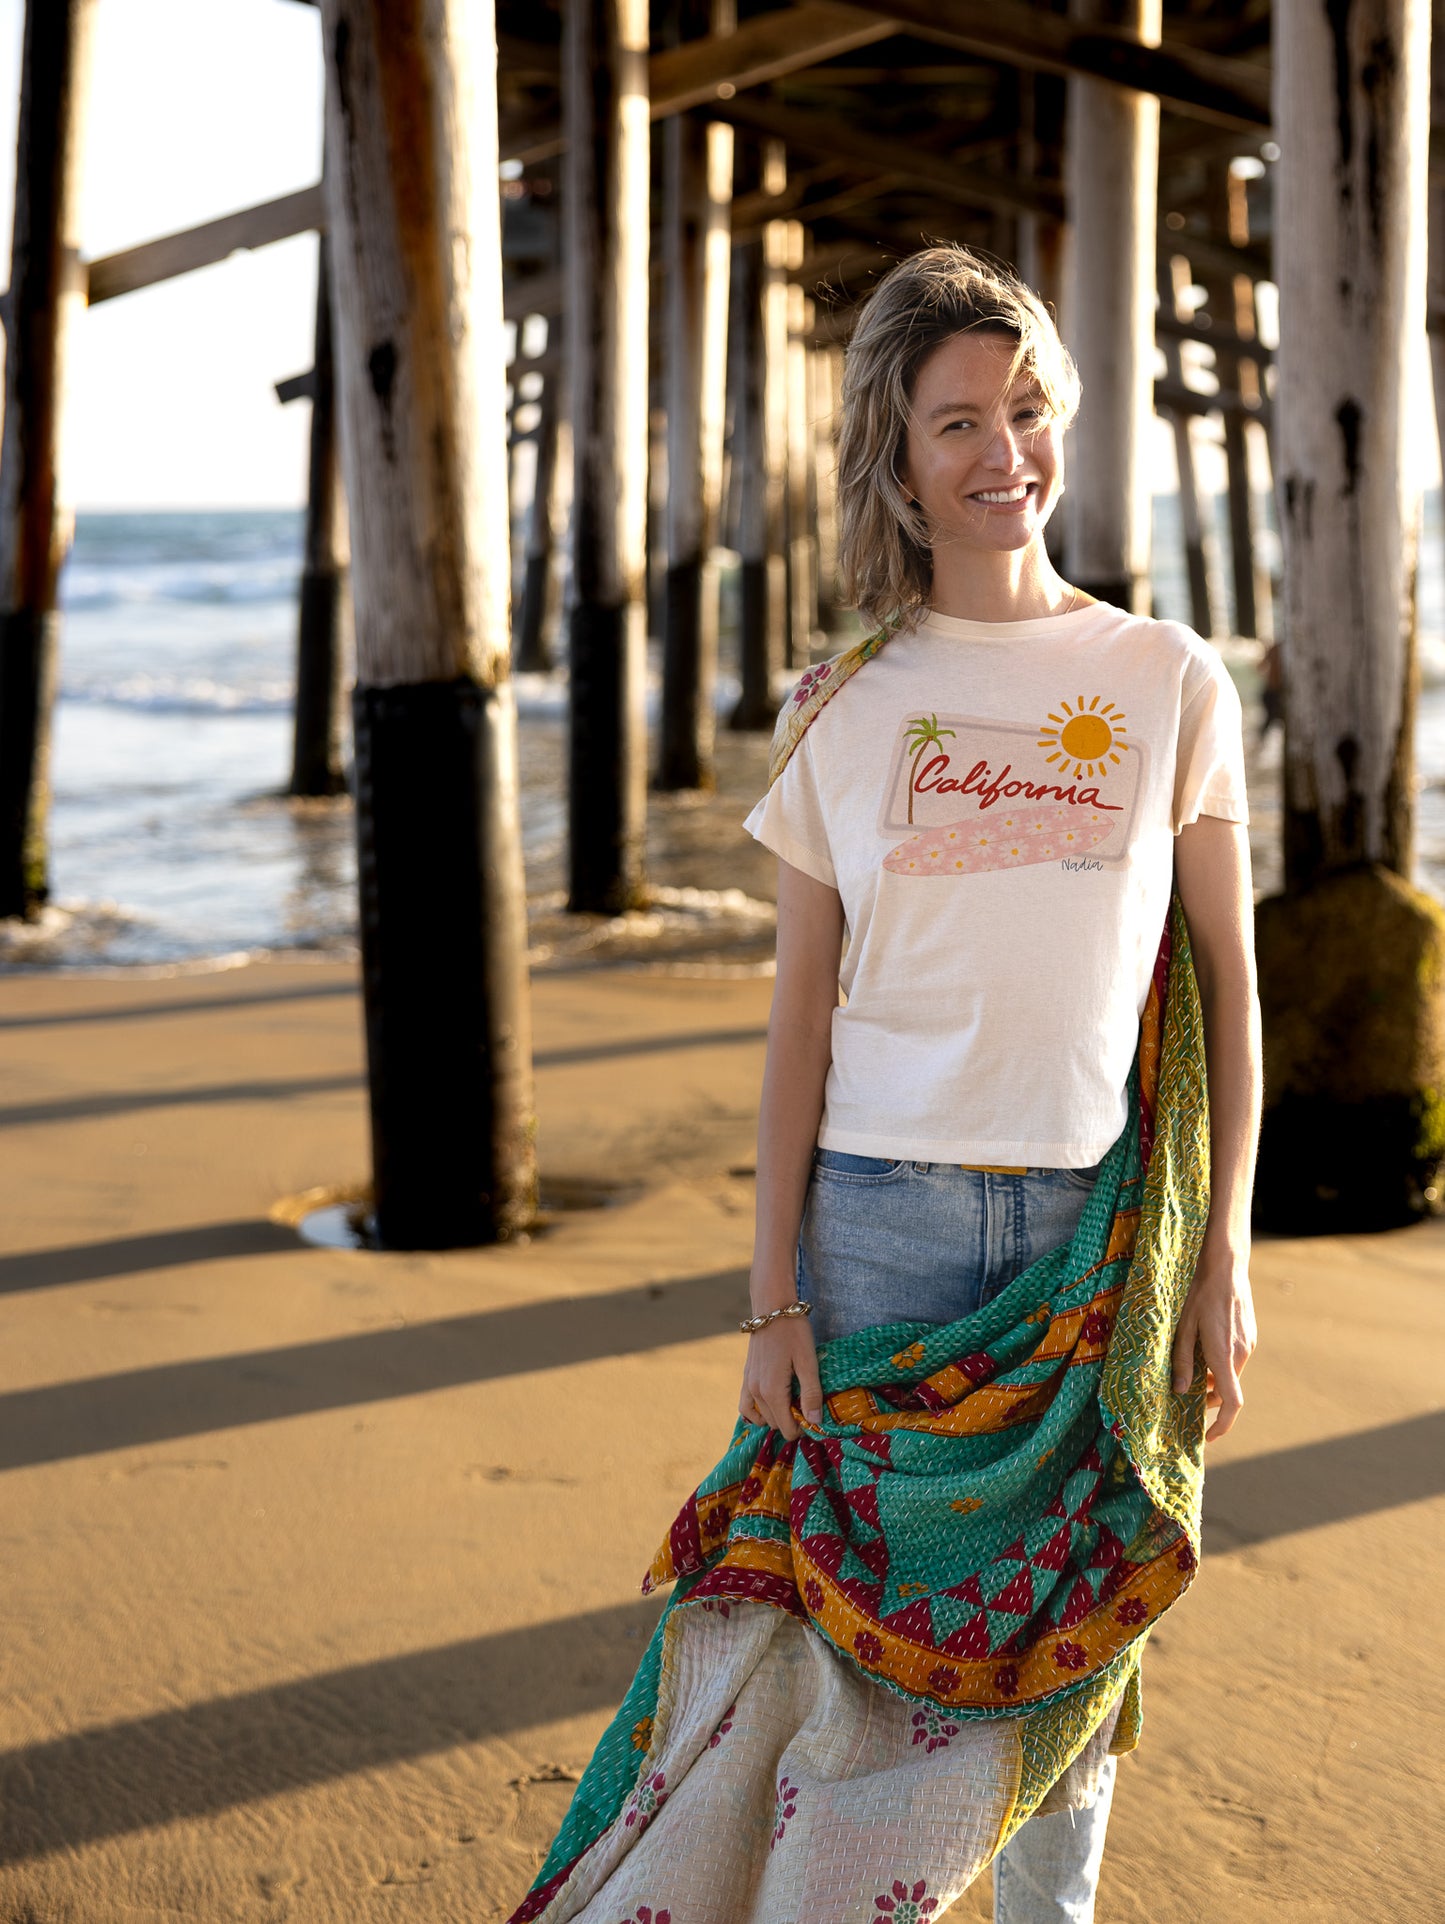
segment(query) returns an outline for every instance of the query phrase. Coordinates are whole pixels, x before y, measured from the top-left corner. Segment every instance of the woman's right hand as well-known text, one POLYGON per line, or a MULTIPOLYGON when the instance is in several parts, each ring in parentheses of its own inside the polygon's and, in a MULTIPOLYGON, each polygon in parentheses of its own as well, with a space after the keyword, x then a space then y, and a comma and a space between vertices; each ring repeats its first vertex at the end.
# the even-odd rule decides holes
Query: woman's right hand
POLYGON ((785 1441, 794 1441, 801 1432, 792 1414, 794 1379, 798 1386, 798 1401, 809 1424, 822 1424, 822 1398, 815 1343, 806 1317, 782 1317, 750 1335, 738 1413, 749 1423, 762 1423, 777 1430, 785 1441))

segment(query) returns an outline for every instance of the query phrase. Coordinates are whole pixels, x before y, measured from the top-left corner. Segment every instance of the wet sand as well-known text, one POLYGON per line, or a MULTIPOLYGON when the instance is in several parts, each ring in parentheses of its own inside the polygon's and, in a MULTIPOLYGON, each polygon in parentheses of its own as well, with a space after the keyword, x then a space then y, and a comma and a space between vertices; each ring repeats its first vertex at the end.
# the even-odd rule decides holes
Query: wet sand
MULTIPOLYGON (((175 979, 16 977, 0 980, 0 1273, 8 1382, 0 1402, 5 1650, 0 1705, 0 1921, 11 1924, 159 1924, 176 1919, 487 1924, 518 1902, 656 1616, 636 1586, 678 1504, 726 1443, 735 1407, 751 1228, 753 1130, 771 982, 601 970, 543 973, 535 985, 541 1148, 557 1220, 524 1247, 427 1256, 306 1248, 269 1217, 279 1198, 365 1174, 359 1011, 349 964, 271 964, 175 979)), ((1254 1266, 1263 1336, 1239 1433, 1211 1453, 1206 1560, 1197 1584, 1152 1640, 1144 1747, 1122 1765, 1099 1913, 1104 1924, 1279 1924, 1279 1920, 1413 1920, 1433 1915, 1445 1874, 1437 1795, 1445 1728, 1438 1629, 1445 1481, 1439 1366, 1445 1323, 1445 1223, 1378 1237, 1261 1243, 1254 1266)), ((986 1918, 982 1888, 949 1915, 986 1918)))

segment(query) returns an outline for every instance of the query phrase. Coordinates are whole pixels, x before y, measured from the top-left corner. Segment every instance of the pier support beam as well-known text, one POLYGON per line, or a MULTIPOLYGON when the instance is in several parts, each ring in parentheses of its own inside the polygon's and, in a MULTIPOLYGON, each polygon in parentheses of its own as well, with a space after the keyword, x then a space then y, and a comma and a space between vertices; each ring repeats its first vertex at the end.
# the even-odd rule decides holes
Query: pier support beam
MULTIPOLYGON (((661 790, 712 788, 718 619, 718 575, 711 555, 717 541, 722 479, 729 292, 733 135, 731 126, 675 114, 663 128, 665 221, 668 262, 666 337, 667 450, 666 575, 661 722, 655 786, 661 790)), ((675 0, 677 41, 730 31, 734 23, 733 0, 675 0)))
MULTIPOLYGON (((1200 506, 1193 434, 1195 416, 1181 407, 1170 412, 1175 441, 1181 531, 1190 593, 1192 626, 1203 638, 1213 637, 1215 622, 1211 598, 1210 563, 1211 534, 1207 539, 1200 506)), ((1160 312, 1183 321, 1192 318, 1182 299, 1183 289, 1192 284, 1190 265, 1186 257, 1175 255, 1160 259, 1158 274, 1160 312)), ((1161 339, 1169 382, 1182 388, 1185 384, 1180 340, 1167 334, 1161 339)))
POLYGON ((1418 488, 1408 456, 1408 372, 1424 306, 1429 0, 1378 0, 1331 12, 1307 0, 1281 0, 1274 13, 1275 124, 1281 152, 1276 183, 1275 245, 1281 317, 1275 410, 1283 564, 1285 893, 1257 908, 1267 1098, 1255 1201, 1262 1222, 1285 1231, 1375 1229, 1424 1213, 1445 1149, 1445 911, 1411 886, 1418 488))
MULTIPOLYGON (((787 573, 784 543, 787 410, 786 367, 787 344, 786 221, 767 221, 759 238, 738 244, 734 252, 733 306, 736 345, 732 360, 735 382, 734 463, 739 466, 739 649, 740 695, 729 721, 734 729, 773 729, 778 705, 777 676, 783 662, 788 619, 787 573)), ((781 142, 763 142, 761 191, 780 196, 787 182, 781 142)))
POLYGON ((305 552, 301 578, 292 771, 289 794, 299 797, 330 797, 346 791, 342 731, 348 591, 344 505, 340 487, 336 442, 329 250, 327 234, 319 235, 314 361, 312 375, 305 552))
MULTIPOLYGON (((528 512, 522 589, 515 630, 514 665, 517 672, 549 672, 553 666, 552 651, 546 629, 554 531, 554 499, 560 431, 559 373, 549 373, 544 379, 536 441, 536 459, 532 497, 528 512)), ((555 319, 549 326, 549 339, 557 331, 555 319)))
POLYGON ((384 1247, 437 1248, 495 1241, 532 1216, 535 1205, 534 1120, 514 703, 509 674, 509 563, 504 362, 492 9, 480 0, 322 0, 327 88, 327 194, 336 299, 336 350, 343 464, 351 513, 358 681, 354 701, 360 904, 377 1238, 384 1247))
POLYGON ((836 617, 838 546, 835 432, 837 401, 841 388, 842 352, 834 346, 819 346, 810 350, 814 476, 818 553, 818 619, 825 636, 836 617))
POLYGON ((72 519, 63 506, 58 466, 68 335, 85 302, 85 270, 79 255, 78 223, 84 118, 95 0, 29 0, 25 21, 10 288, 7 305, 3 441, 0 445, 0 917, 34 916, 49 897, 47 839, 50 722, 57 668, 59 574, 72 537, 72 519))
MULTIPOLYGON (((1267 584, 1257 567, 1254 506, 1250 480, 1247 413, 1240 406, 1223 409, 1223 426, 1228 485, 1231 569, 1235 611, 1234 633, 1249 637, 1272 633, 1267 584)), ((1221 330, 1250 340, 1256 334, 1253 285, 1248 275, 1204 268, 1200 274, 1209 296, 1209 312, 1221 330)), ((1232 175, 1228 161, 1212 165, 1208 199, 1215 225, 1235 246, 1245 247, 1250 239, 1244 180, 1232 175)), ((1259 364, 1230 345, 1222 344, 1215 348, 1215 370, 1222 391, 1238 394, 1242 403, 1258 405, 1261 393, 1259 364)))
POLYGON ((810 338, 814 322, 814 306, 803 284, 794 277, 804 262, 806 239, 802 221, 786 222, 786 297, 786 469, 785 504, 787 599, 788 612, 786 658, 789 668, 808 667, 818 623, 818 551, 814 473, 814 441, 809 374, 810 338))
POLYGON ((564 258, 574 473, 572 520, 572 602, 569 621, 569 910, 617 913, 645 900, 645 567, 648 454, 649 133, 647 0, 569 0, 564 25, 562 68, 563 117, 570 134, 564 166, 564 258))
MULTIPOLYGON (((1150 613, 1150 498, 1148 446, 1152 410, 1159 103, 1156 97, 1077 75, 1069 79, 1065 181, 1071 222, 1071 289, 1067 305, 1070 344, 1081 373, 1084 401, 1069 438, 1068 471, 1088 480, 1072 490, 1066 537, 1067 573, 1083 590, 1131 611, 1150 613)), ((1159 45, 1161 0, 1071 0, 1071 20, 1129 30, 1145 46, 1159 45)))

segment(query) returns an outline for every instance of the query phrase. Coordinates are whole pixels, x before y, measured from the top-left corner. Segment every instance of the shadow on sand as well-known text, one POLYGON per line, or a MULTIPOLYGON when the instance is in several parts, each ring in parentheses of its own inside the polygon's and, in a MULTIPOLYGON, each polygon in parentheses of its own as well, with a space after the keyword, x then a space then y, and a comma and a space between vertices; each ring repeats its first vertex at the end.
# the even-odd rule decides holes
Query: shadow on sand
POLYGON ((565 1717, 615 1706, 624 1692, 662 1607, 651 1599, 487 1636, 86 1731, 0 1756, 0 1862, 14 1863, 122 1834, 210 1814, 365 1770, 388 1766, 565 1717))
POLYGON ((106 1280, 127 1275, 237 1257, 298 1251, 296 1231, 264 1220, 237 1220, 163 1231, 0 1256, 0 1295, 106 1280))
MULTIPOLYGON (((0 1756, 0 1861, 15 1862, 183 1818, 193 1818, 364 1770, 420 1757, 615 1705, 625 1690, 660 1607, 654 1600, 592 1611, 74 1734, 0 1756)), ((598 1300, 605 1342, 579 1337, 574 1304, 534 1306, 265 1356, 137 1373, 69 1389, 7 1399, 7 1462, 28 1461, 326 1407, 536 1366, 538 1354, 555 1363, 712 1332, 744 1282, 739 1272, 722 1273, 598 1300), (158 1424, 153 1412, 168 1401, 172 1412, 158 1424)), ((1435 1495, 1445 1484, 1444 1412, 1220 1466, 1210 1479, 1208 1533, 1215 1554, 1435 1495)))
POLYGON ((732 1329, 748 1308, 748 1277, 740 1268, 579 1299, 547 1300, 320 1341, 143 1369, 0 1395, 0 1471, 267 1422, 684 1343, 732 1329))

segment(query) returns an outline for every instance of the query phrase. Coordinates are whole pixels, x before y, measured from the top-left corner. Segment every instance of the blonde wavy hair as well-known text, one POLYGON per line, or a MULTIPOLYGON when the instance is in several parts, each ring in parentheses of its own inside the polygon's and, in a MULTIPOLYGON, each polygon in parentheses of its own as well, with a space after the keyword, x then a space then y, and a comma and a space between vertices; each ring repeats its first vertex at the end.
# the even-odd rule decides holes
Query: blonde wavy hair
POLYGON ((932 580, 932 553, 922 515, 897 477, 909 426, 913 390, 920 365, 934 348, 959 333, 976 331, 1006 336, 1015 342, 1006 379, 1010 385, 1023 370, 1037 383, 1047 415, 1066 429, 1077 413, 1080 396, 1079 372, 1041 299, 1006 267, 992 265, 959 244, 942 244, 924 249, 893 266, 866 302, 845 356, 837 469, 840 579, 844 597, 870 623, 890 625, 926 603, 932 580))

